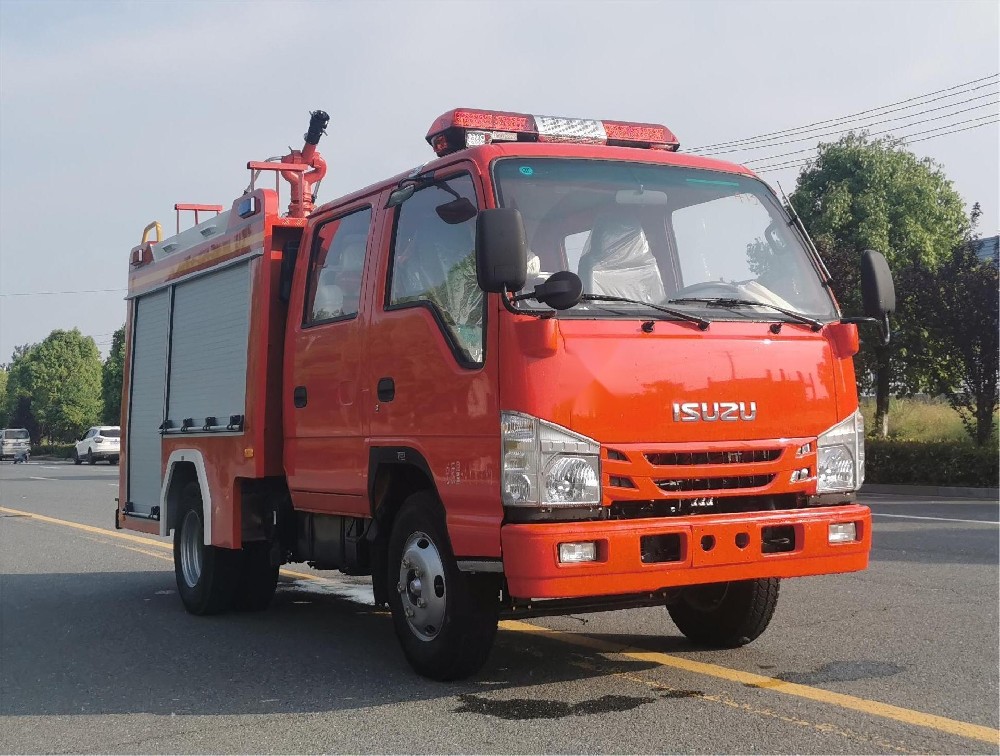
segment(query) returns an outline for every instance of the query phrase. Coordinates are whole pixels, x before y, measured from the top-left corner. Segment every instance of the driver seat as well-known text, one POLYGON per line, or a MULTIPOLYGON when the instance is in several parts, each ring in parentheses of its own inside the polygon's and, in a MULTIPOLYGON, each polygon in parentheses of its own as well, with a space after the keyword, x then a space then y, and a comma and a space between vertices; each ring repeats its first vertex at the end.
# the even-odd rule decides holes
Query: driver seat
POLYGON ((665 298, 665 291, 657 262, 652 253, 640 220, 634 212, 624 212, 617 209, 600 214, 596 218, 579 263, 579 275, 583 282, 584 291, 588 293, 616 296, 653 303, 661 303, 665 298))

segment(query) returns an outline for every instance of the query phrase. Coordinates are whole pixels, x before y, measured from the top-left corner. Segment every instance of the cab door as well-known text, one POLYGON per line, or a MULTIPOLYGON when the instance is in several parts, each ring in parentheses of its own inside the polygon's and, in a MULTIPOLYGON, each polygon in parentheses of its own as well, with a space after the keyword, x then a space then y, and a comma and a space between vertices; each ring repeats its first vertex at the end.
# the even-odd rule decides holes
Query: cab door
POLYGON ((368 310, 364 295, 374 207, 371 199, 333 210, 326 216, 316 220, 297 261, 288 318, 283 406, 285 433, 285 468, 296 509, 343 514, 367 514, 368 508, 366 498, 367 456, 364 440, 367 420, 362 411, 366 389, 362 385, 366 355, 366 341, 363 335, 368 310))
POLYGON ((462 163, 436 170, 434 178, 396 208, 384 212, 380 274, 373 295, 373 309, 368 342, 369 355, 367 384, 371 391, 370 428, 373 459, 417 465, 430 475, 447 513, 449 532, 456 554, 499 555, 499 526, 502 515, 496 466, 499 447, 499 403, 497 393, 497 331, 495 318, 488 315, 487 298, 477 284, 475 258, 476 217, 485 200, 481 180, 474 165, 462 163))

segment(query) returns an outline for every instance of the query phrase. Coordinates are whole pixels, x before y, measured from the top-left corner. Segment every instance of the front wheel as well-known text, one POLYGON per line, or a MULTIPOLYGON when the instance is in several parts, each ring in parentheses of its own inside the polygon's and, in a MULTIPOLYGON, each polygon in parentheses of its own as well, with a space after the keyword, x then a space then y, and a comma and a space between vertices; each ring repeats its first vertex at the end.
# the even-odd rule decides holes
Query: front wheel
POLYGON ((426 492, 408 497, 395 521, 389 541, 388 566, 389 603, 396 632, 410 665, 421 675, 441 681, 465 678, 480 669, 489 655, 497 630, 499 607, 499 581, 495 576, 466 574, 459 571, 448 540, 443 516, 436 498, 426 492))
POLYGON ((83 461, 78 452, 74 447, 72 458, 73 456, 73 461, 75 465, 81 465, 83 461))
POLYGON ((202 497, 197 483, 191 483, 183 491, 178 523, 175 529, 173 549, 174 553, 175 575, 178 592, 187 611, 198 616, 223 612, 230 608, 235 593, 239 552, 212 546, 204 545, 204 533, 202 497))
POLYGON ((750 643, 762 634, 772 619, 778 599, 780 580, 775 577, 695 586, 684 589, 675 602, 666 606, 671 618, 684 635, 696 644, 718 648, 734 648, 750 643))
POLYGON ((97 461, 93 454, 92 448, 87 453, 86 458, 88 465, 95 465, 97 461))

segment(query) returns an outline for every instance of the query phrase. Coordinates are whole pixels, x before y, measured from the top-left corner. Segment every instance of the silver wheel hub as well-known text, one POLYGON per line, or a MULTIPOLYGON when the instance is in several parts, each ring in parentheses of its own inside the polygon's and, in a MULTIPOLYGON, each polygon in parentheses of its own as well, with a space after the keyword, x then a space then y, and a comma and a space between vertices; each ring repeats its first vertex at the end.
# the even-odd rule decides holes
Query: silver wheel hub
POLYGON ((188 511, 181 524, 180 547, 180 560, 183 577, 188 588, 195 588, 199 582, 202 571, 203 557, 203 529, 201 521, 196 512, 188 511))
POLYGON ((406 620, 415 636, 422 640, 429 641, 437 637, 441 630, 447 606, 447 597, 443 563, 439 552, 430 537, 421 532, 413 532, 404 544, 397 586, 406 620))

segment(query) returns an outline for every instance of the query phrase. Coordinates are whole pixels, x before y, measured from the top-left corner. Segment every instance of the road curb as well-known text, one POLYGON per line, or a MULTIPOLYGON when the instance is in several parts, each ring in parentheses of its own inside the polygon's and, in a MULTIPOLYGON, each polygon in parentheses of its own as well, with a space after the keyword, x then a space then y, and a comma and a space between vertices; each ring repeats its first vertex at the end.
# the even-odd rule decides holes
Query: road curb
POLYGON ((929 496, 956 498, 963 498, 975 500, 996 501, 1000 498, 1000 489, 994 488, 954 487, 904 485, 883 484, 864 484, 860 490, 860 494, 887 494, 929 496))

